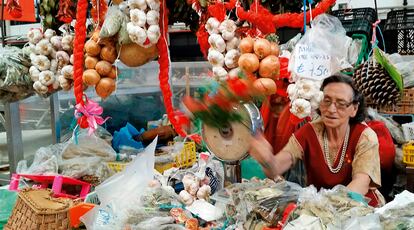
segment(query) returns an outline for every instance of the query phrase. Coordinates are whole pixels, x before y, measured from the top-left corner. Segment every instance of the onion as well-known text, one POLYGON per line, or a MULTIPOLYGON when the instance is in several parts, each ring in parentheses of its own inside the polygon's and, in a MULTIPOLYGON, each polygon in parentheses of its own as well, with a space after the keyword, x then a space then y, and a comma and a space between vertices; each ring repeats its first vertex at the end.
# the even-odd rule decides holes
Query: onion
POLYGON ((116 85, 114 80, 110 78, 102 78, 98 83, 95 88, 97 95, 104 99, 105 98, 109 96, 115 89, 116 85))
POLYGON ((100 55, 101 59, 102 59, 111 63, 114 63, 117 57, 117 55, 116 48, 114 46, 110 46, 106 45, 101 50, 100 55))
POLYGON ((278 75, 279 75, 280 67, 279 58, 274 55, 269 55, 260 62, 259 71, 259 75, 262 77, 269 78, 273 78, 278 75))
POLYGON ((92 39, 93 41, 98 42, 99 40, 99 36, 100 30, 95 30, 92 35, 91 37, 91 41, 92 39))
POLYGON ((88 69, 95 69, 95 67, 98 62, 98 58, 94 57, 93 57, 86 55, 85 62, 85 68, 88 69))
POLYGON ((107 77, 114 79, 116 79, 117 75, 117 67, 116 66, 112 66, 112 68, 110 72, 107 77))
POLYGON ((112 64, 104 60, 102 60, 98 62, 95 67, 96 71, 102 76, 106 76, 110 74, 112 68, 112 64))
POLYGON ((241 55, 238 61, 238 64, 241 69, 246 72, 249 73, 255 72, 259 67, 259 61, 258 57, 254 54, 250 53, 245 53, 241 55))
POLYGON ((88 40, 85 44, 85 49, 86 53, 90 56, 95 56, 99 55, 99 54, 101 50, 100 46, 99 45, 99 44, 92 40, 88 40))
POLYGON ((95 85, 99 82, 101 78, 97 71, 94 69, 89 69, 85 71, 84 72, 82 78, 84 83, 87 85, 91 86, 95 85))
POLYGON ((126 44, 121 46, 120 56, 120 60, 126 65, 130 67, 135 67, 140 66, 157 57, 158 55, 158 51, 155 45, 152 46, 147 48, 144 48, 137 44, 133 43, 129 44, 126 44))
POLYGON ((254 44, 254 40, 250 37, 246 37, 241 40, 239 44, 239 48, 241 53, 252 53, 253 51, 254 44))
POLYGON ((259 78, 254 81, 253 86, 257 91, 265 95, 271 95, 275 93, 276 93, 277 87, 275 82, 274 81, 274 80, 267 78, 259 78))
POLYGON ((259 59, 262 59, 269 55, 271 50, 270 47, 271 46, 269 41, 265 39, 261 38, 259 39, 257 39, 254 43, 254 52, 257 56, 258 54, 259 59))
POLYGON ((272 41, 270 48, 271 52, 269 53, 272 55, 276 55, 274 56, 278 57, 280 53, 280 49, 278 44, 273 42, 272 41))

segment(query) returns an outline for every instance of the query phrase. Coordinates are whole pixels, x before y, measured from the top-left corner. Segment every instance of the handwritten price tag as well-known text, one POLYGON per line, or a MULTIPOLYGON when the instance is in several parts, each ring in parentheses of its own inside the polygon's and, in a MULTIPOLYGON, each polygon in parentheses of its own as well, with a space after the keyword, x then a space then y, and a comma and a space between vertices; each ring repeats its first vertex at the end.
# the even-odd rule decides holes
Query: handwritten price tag
POLYGON ((295 50, 295 62, 294 69, 295 73, 301 77, 316 80, 322 80, 331 75, 331 57, 323 52, 319 52, 306 45, 302 45, 298 44, 295 50))

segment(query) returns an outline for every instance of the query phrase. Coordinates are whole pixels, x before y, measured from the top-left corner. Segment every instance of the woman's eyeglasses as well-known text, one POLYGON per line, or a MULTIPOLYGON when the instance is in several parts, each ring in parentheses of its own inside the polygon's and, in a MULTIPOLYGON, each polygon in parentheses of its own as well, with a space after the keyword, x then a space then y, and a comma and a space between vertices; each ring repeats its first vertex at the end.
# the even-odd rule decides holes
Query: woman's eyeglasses
POLYGON ((347 102, 342 100, 334 101, 330 100, 332 99, 325 98, 320 102, 320 106, 326 107, 327 108, 333 103, 338 110, 344 110, 348 108, 349 106, 353 104, 353 102, 347 102))

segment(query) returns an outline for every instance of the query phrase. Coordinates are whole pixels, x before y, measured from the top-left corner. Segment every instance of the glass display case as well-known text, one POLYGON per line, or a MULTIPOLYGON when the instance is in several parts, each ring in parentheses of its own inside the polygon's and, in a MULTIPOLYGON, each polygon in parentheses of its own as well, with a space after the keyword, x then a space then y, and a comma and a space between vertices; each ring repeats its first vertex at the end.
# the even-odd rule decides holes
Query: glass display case
MULTIPOLYGON (((74 121, 74 113, 75 99, 72 91, 60 91, 47 98, 42 98, 36 95, 15 103, 0 106, 0 120, 2 125, 0 129, 0 185, 9 178, 9 171, 15 171, 18 161, 24 159, 30 162, 38 148, 66 140, 71 137, 74 121)), ((97 96, 92 86, 84 92, 92 100, 98 101, 104 109, 103 117, 111 117, 105 124, 105 128, 111 133, 123 127, 128 122, 138 128, 146 128, 147 121, 160 119, 165 112, 162 96, 159 86, 158 73, 158 63, 154 61, 137 68, 129 68, 118 62, 119 72, 116 91, 111 96, 104 100, 97 96)), ((171 62, 170 82, 173 93, 173 105, 178 108, 181 97, 186 94, 194 95, 197 89, 208 83, 211 69, 209 62, 171 62)))

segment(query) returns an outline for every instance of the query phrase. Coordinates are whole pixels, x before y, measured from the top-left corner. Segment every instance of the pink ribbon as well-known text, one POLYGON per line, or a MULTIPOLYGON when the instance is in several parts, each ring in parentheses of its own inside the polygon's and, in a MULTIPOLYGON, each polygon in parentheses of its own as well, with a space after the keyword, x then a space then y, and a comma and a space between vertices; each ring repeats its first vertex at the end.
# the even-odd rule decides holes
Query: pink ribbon
POLYGON ((86 99, 85 105, 80 104, 80 103, 75 106, 75 118, 78 119, 83 116, 85 116, 86 117, 89 129, 88 130, 88 135, 91 135, 98 127, 98 125, 101 125, 106 122, 109 118, 110 117, 108 117, 104 119, 100 116, 103 112, 103 109, 98 103, 91 100, 86 99))
POLYGON ((381 20, 378 19, 375 23, 372 24, 373 30, 372 38, 371 43, 372 44, 374 44, 376 41, 376 28, 381 21, 381 20))

